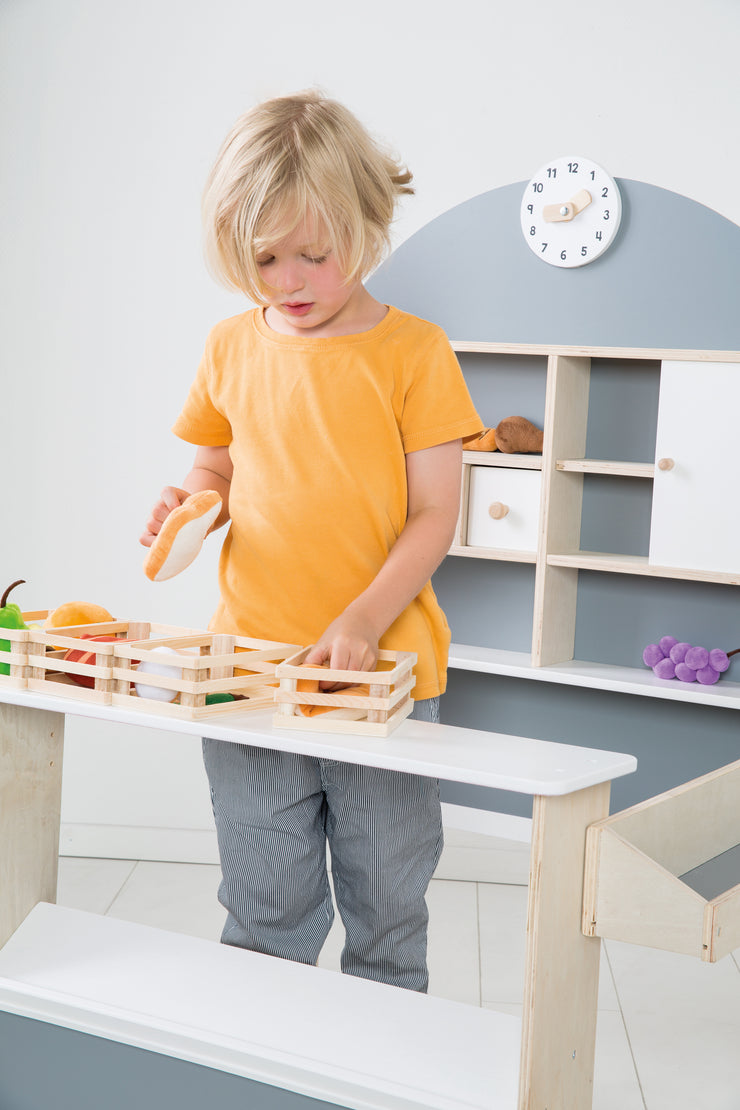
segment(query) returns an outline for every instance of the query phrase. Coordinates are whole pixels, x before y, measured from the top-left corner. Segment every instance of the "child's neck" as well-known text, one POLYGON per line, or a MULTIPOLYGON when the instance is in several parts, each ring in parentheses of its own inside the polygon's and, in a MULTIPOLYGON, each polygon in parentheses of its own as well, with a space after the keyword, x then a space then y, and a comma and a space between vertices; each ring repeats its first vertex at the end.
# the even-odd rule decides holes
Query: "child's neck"
POLYGON ((387 306, 378 301, 369 294, 362 284, 358 284, 348 298, 335 312, 327 314, 319 303, 314 310, 304 317, 292 318, 281 311, 279 304, 269 304, 264 313, 264 319, 267 326, 278 334, 308 338, 331 338, 367 332, 379 324, 388 312, 387 306))

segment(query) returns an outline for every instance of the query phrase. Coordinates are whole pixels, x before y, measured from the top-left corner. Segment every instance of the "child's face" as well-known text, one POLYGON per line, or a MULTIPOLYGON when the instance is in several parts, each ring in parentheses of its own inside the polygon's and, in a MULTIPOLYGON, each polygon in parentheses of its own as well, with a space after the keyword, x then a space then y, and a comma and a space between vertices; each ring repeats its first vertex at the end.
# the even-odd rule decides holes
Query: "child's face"
POLYGON ((354 322, 365 291, 359 279, 347 282, 334 254, 320 228, 316 228, 312 221, 307 220, 290 235, 262 249, 256 258, 264 286, 263 292, 267 303, 266 320, 271 329, 285 334, 328 337, 345 334, 355 329, 354 322))

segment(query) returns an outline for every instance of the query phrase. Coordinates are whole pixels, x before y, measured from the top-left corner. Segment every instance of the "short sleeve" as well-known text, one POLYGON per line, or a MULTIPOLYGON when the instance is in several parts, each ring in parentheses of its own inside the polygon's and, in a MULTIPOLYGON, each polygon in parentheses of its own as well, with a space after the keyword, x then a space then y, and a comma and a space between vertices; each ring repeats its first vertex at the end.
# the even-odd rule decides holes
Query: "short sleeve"
POLYGON ((420 344, 408 362, 401 422, 401 432, 404 452, 408 453, 474 435, 483 429, 483 424, 473 404, 459 364, 446 336, 439 328, 430 326, 431 333, 427 342, 420 344))
POLYGON ((209 346, 207 346, 182 410, 172 429, 175 435, 188 442, 200 446, 228 446, 232 441, 232 430, 230 422, 219 408, 214 397, 213 377, 209 346))

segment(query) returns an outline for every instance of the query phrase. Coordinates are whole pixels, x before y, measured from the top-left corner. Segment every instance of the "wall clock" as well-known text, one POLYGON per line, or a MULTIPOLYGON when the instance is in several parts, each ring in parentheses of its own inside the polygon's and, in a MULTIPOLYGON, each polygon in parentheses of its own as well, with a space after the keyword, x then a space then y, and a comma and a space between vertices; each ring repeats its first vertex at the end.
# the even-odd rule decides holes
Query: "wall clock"
POLYGON ((537 257, 552 265, 565 268, 579 267, 593 261, 605 252, 614 240, 621 220, 621 196, 615 181, 602 167, 584 157, 567 156, 545 163, 527 184, 521 203, 521 227, 526 242, 537 257))

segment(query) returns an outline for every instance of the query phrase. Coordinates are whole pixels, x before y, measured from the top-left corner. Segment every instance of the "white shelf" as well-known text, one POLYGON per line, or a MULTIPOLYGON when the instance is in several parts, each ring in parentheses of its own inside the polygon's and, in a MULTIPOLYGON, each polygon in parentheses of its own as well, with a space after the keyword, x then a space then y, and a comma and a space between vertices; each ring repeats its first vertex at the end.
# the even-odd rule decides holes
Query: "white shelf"
MULTIPOLYGON (((708 705, 740 708, 740 684, 722 679, 712 688, 657 679, 648 669, 610 666, 570 659, 574 652, 579 570, 689 583, 740 586, 740 572, 733 539, 723 538, 720 552, 711 551, 706 560, 691 557, 686 535, 706 500, 701 489, 683 504, 672 508, 670 542, 659 557, 580 549, 584 483, 583 474, 645 480, 654 483, 651 517, 651 552, 656 524, 655 495, 662 473, 653 462, 585 457, 589 426, 589 395, 592 359, 615 366, 631 361, 660 369, 662 397, 668 386, 662 380, 668 366, 674 379, 679 366, 683 375, 674 390, 679 417, 692 416, 697 375, 707 380, 709 394, 718 382, 717 395, 727 397, 730 412, 740 369, 740 352, 499 343, 473 340, 453 340, 456 352, 489 356, 490 372, 515 373, 518 359, 543 359, 546 364, 545 403, 542 455, 513 462, 511 456, 466 454, 463 481, 463 504, 456 542, 449 551, 454 556, 533 565, 534 613, 531 654, 452 645, 450 667, 708 705), (536 545, 527 543, 528 551, 475 547, 460 542, 468 538, 472 483, 468 477, 473 466, 527 466, 541 470, 541 500, 536 545)), ((679 420, 659 417, 656 429, 656 452, 660 443, 661 425, 674 432, 679 420)), ((683 479, 692 460, 689 452, 685 462, 676 463, 676 474, 683 479)), ((675 454, 674 438, 661 452, 668 458, 675 454)), ((498 543, 498 537, 475 534, 474 538, 498 543)), ((703 534, 713 537, 711 518, 703 534)), ((685 431, 677 437, 679 443, 686 443, 685 431)), ((475 475, 482 481, 489 475, 475 475)))
POLYGON ((560 471, 591 474, 652 479, 654 475, 654 464, 594 459, 558 459, 556 463, 556 469, 560 471))
POLYGON ((497 451, 463 451, 463 463, 470 465, 492 466, 508 468, 542 470, 542 454, 508 453, 497 451))
POLYGON ((517 1017, 402 990, 366 980, 115 919, 39 903, 0 953, 0 1006, 6 1012, 115 1041, 240 1076, 312 1098, 362 1110, 516 1110, 521 1022, 517 1017))
POLYGON ((675 360, 740 363, 740 351, 726 351, 626 348, 587 346, 526 344, 515 344, 470 340, 451 340, 452 349, 459 353, 495 354, 525 356, 561 356, 591 358, 625 359, 643 361, 675 360))
POLYGON ((454 545, 448 550, 448 555, 471 558, 532 564, 536 564, 536 553, 531 551, 514 551, 510 550, 479 547, 466 545, 454 545))
POLYGON ((626 574, 704 582, 726 585, 740 585, 740 571, 736 573, 698 570, 691 568, 657 566, 649 563, 647 556, 643 556, 585 551, 575 551, 547 555, 547 565, 593 570, 611 573, 626 574))
POLYGON ((658 679, 648 668, 634 668, 576 660, 539 667, 532 666, 529 653, 484 648, 453 643, 450 648, 449 668, 525 679, 698 704, 723 708, 740 709, 740 683, 728 681, 723 677, 713 686, 658 679))

